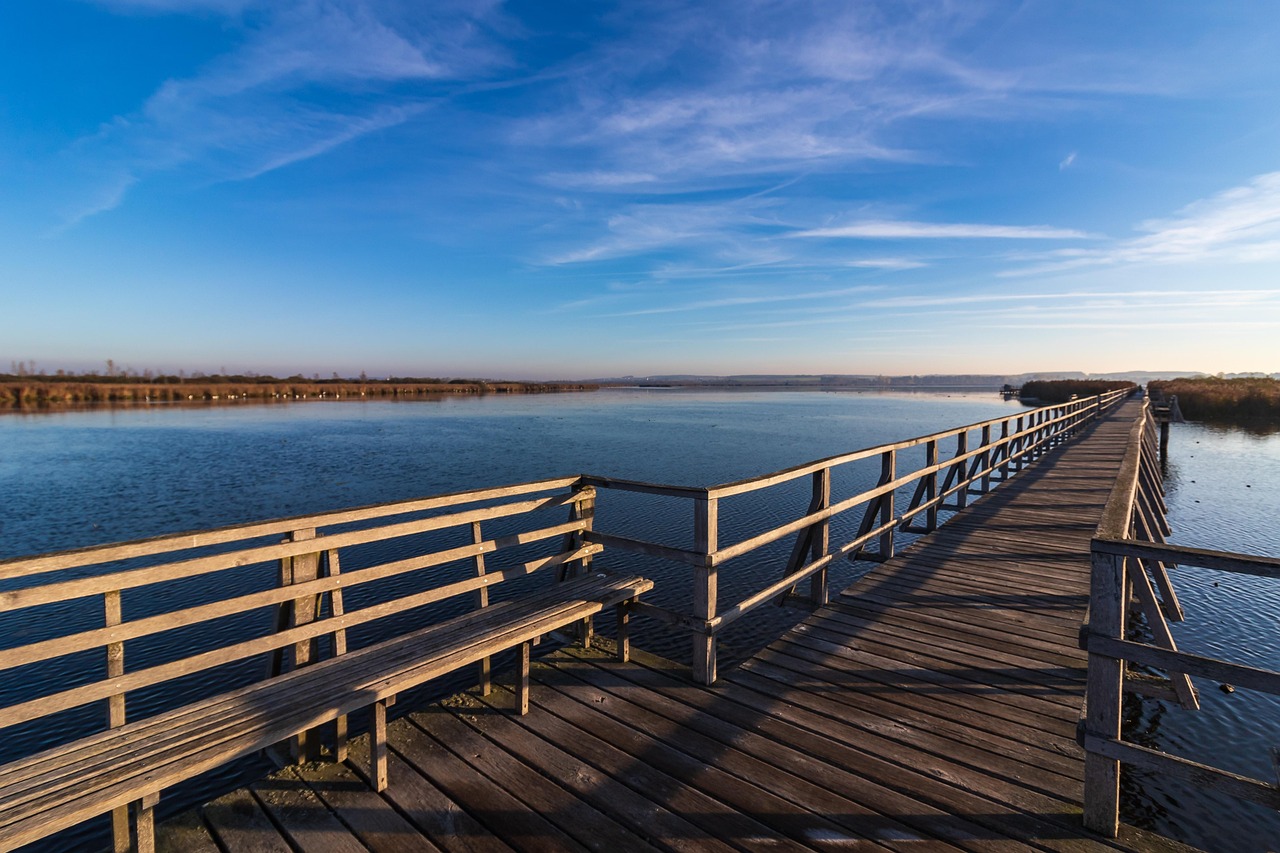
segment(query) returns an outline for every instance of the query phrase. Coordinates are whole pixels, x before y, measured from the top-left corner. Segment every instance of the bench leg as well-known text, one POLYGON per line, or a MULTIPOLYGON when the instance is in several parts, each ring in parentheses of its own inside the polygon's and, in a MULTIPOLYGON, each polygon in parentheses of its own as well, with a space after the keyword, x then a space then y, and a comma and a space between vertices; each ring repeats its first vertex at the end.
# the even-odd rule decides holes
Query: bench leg
POLYGON ((386 731, 387 727, 386 718, 387 700, 380 700, 374 703, 373 730, 371 734, 371 774, 376 791, 380 792, 385 790, 388 784, 386 731))
POLYGON ((519 651, 519 670, 516 699, 516 712, 522 716, 528 713, 529 707, 529 687, 531 663, 531 656, 532 642, 522 642, 519 651))
POLYGON ((347 715, 341 715, 335 719, 335 761, 339 763, 346 761, 348 756, 348 719, 347 715))
POLYGON ((628 662, 630 657, 630 638, 629 634, 630 626, 631 602, 625 601, 618 604, 616 609, 617 627, 617 634, 616 657, 619 662, 628 662))
POLYGON ((156 848, 155 839, 154 808, 159 799, 159 794, 151 794, 134 803, 137 844, 137 853, 155 853, 156 848))
POLYGON ((593 621, 592 617, 587 617, 581 621, 580 632, 580 638, 583 649, 590 649, 593 636, 593 621))
POLYGON ((113 853, 129 853, 132 849, 131 831, 128 805, 124 805, 113 810, 112 815, 113 847, 113 853))
POLYGON ((489 696, 492 690, 491 679, 491 661, 490 657, 485 657, 480 660, 478 665, 479 673, 479 682, 480 692, 482 696, 489 696))

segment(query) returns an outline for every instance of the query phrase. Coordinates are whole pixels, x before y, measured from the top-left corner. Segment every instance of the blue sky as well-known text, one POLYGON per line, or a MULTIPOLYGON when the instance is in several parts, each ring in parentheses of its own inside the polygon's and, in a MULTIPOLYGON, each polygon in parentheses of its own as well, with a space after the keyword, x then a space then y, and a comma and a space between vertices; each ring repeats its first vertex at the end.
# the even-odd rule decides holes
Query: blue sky
POLYGON ((0 365, 24 359, 47 369, 127 365, 141 369, 557 378, 660 373, 877 373, 1167 370, 1280 371, 1280 17, 1271 3, 1113 2, 520 3, 390 0, 11 0, 0 7, 0 365))

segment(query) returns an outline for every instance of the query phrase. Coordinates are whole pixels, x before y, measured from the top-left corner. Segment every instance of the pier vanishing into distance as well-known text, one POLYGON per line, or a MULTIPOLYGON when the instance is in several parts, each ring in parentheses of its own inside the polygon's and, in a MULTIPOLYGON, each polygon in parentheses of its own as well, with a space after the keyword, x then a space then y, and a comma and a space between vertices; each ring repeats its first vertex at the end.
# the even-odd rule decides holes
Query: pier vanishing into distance
POLYGON ((97 625, 69 620, 64 632, 0 650, 0 668, 30 672, 52 661, 97 650, 88 666, 101 669, 0 708, 0 727, 33 727, 44 716, 79 707, 104 707, 106 725, 0 768, 0 851, 19 847, 108 814, 119 849, 203 851, 1031 849, 1053 851, 1190 849, 1118 821, 1120 763, 1152 769, 1277 807, 1278 788, 1124 741, 1119 710, 1124 691, 1163 697, 1196 712, 1195 676, 1280 694, 1280 674, 1178 652, 1169 625, 1182 615, 1167 569, 1176 563, 1280 578, 1280 560, 1166 545, 1156 433, 1147 401, 1115 392, 827 459, 737 483, 698 489, 581 476, 1 562, 0 612, 96 602, 97 625), (276 749, 280 771, 155 827, 154 805, 168 786, 262 749, 276 749), (736 666, 717 666, 717 634, 766 605, 804 600, 811 611, 800 623, 736 666), (677 505, 688 525, 645 535, 596 524, 596 509, 623 497, 677 505), (787 545, 773 582, 738 601, 720 602, 719 581, 746 554, 787 545), (725 544, 721 518, 768 495, 799 507, 794 519, 725 544), (443 674, 475 667, 477 688, 416 709, 396 696, 443 674), (692 669, 643 651, 646 633, 676 629, 692 636, 692 669), (830 594, 827 569, 846 558, 877 564, 849 588, 830 594), (208 682, 200 698, 155 699, 154 688, 193 677, 208 682), (259 581, 209 597, 190 583, 254 572, 259 581), (222 618, 250 625, 233 640, 200 639, 198 628, 222 618), (648 568, 661 563, 688 588, 667 596, 648 568), (516 648, 516 671, 490 673, 491 656, 516 648), (370 710, 368 732, 348 740, 348 714, 370 710), (142 589, 164 610, 121 607, 142 589), (153 690, 140 714, 133 694, 153 690))

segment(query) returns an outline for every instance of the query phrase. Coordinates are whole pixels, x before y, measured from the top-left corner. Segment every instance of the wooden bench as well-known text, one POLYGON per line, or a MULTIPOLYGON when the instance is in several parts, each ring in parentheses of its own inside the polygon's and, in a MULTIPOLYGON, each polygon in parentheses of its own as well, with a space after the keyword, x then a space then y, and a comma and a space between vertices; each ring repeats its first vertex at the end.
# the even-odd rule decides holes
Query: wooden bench
POLYGON ((0 651, 0 669, 25 666, 93 648, 106 649, 107 677, 0 709, 0 727, 23 723, 48 713, 104 700, 108 703, 108 728, 0 766, 0 851, 8 851, 110 811, 118 851, 130 845, 129 807, 133 808, 137 850, 154 849, 154 807, 163 789, 217 766, 292 738, 298 757, 319 757, 317 727, 334 721, 334 758, 346 759, 346 714, 372 707, 370 776, 379 791, 387 786, 386 711, 398 693, 468 665, 479 664, 482 690, 489 692, 489 657, 507 649, 520 649, 516 711, 527 712, 530 648, 541 636, 579 623, 588 642, 591 618, 609 606, 618 608, 618 657, 628 657, 630 604, 653 585, 647 578, 599 573, 589 563, 602 546, 585 542, 582 533, 590 527, 594 494, 590 488, 574 488, 570 493, 319 535, 316 530, 547 490, 573 481, 545 482, 199 534, 0 563, 0 579, 76 570, 71 578, 0 592, 0 613, 105 595, 105 625, 0 651), (258 564, 279 559, 279 587, 126 620, 121 620, 120 591, 258 564), (222 617, 268 606, 277 608, 271 632, 126 673, 123 664, 124 642, 222 617), (267 676, 134 721, 124 721, 124 694, 233 661, 266 655, 267 676), (337 549, 460 527, 470 528, 472 544, 403 556, 403 543, 396 559, 341 573, 337 549), (468 593, 474 596, 473 610, 347 651, 347 629, 468 593), (412 571, 465 562, 472 576, 348 609, 342 593, 412 571), (82 574, 85 566, 278 535, 288 528, 289 540, 100 574, 82 574), (485 540, 480 522, 568 507, 569 522, 485 540), (494 585, 554 567, 554 582, 492 604, 487 594, 494 585), (554 541, 556 554, 486 571, 485 554, 554 541), (328 638, 329 656, 319 661, 319 638, 328 638))

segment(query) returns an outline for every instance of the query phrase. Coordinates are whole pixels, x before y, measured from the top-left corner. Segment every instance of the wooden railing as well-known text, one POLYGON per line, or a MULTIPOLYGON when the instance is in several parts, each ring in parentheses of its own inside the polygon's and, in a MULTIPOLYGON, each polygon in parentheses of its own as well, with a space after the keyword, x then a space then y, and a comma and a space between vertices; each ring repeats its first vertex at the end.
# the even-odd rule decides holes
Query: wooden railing
POLYGON ((1176 702, 1191 710, 1200 707, 1190 676, 1202 677, 1280 695, 1280 673, 1178 651, 1167 621, 1182 621, 1182 611, 1165 569, 1180 565, 1280 579, 1280 559, 1174 546, 1163 541, 1168 534, 1158 461, 1160 444, 1149 404, 1145 401, 1142 417, 1134 423, 1125 459, 1092 544, 1090 606, 1081 634, 1081 647, 1088 651, 1087 687, 1078 736, 1085 753, 1084 823, 1090 829, 1113 838, 1118 834, 1120 765, 1124 763, 1280 809, 1280 788, 1273 784, 1239 775, 1124 740, 1121 722, 1121 703, 1125 690, 1176 702), (1141 642, 1132 638, 1130 603, 1142 617, 1150 640, 1141 642), (1142 675, 1129 667, 1145 667, 1165 671, 1167 680, 1142 675))
MULTIPOLYGON (((349 631, 376 621, 415 618, 411 611, 456 597, 471 603, 452 605, 455 610, 487 607, 493 586, 547 568, 566 576, 587 565, 602 546, 582 540, 592 524, 593 490, 571 477, 24 558, 0 561, 0 617, 19 611, 48 638, 0 649, 0 672, 79 657, 84 664, 55 678, 32 682, 27 698, 0 709, 0 729, 106 700, 108 728, 120 726, 139 715, 126 711, 126 694, 150 693, 149 688, 254 657, 265 656, 268 677, 316 660, 323 640, 330 655, 345 654, 349 631), (462 578, 451 580, 412 574, 451 564, 465 567, 462 578), (221 620, 238 620, 236 630, 199 635, 194 634, 221 620), (346 557, 369 545, 386 550, 349 561, 346 557), (495 553, 519 548, 515 557, 495 566, 495 553), (125 645, 141 650, 126 671, 125 645)), ((488 686, 488 660, 481 663, 480 682, 488 686)), ((346 731, 339 720, 340 750, 346 731)))
POLYGON ((994 485, 1017 474, 1052 447, 1072 437, 1087 424, 1121 403, 1131 392, 1122 390, 960 427, 925 436, 839 455, 758 477, 701 489, 587 476, 580 483, 599 488, 602 507, 609 491, 630 492, 689 501, 692 505, 692 546, 684 548, 605 533, 598 528, 584 532, 584 537, 613 551, 627 551, 684 563, 692 567, 691 611, 678 611, 642 601, 635 610, 693 633, 693 678, 706 685, 716 681, 716 634, 755 609, 790 594, 802 581, 810 581, 809 600, 818 605, 828 599, 827 571, 837 559, 884 561, 894 556, 896 531, 922 533, 934 530, 940 523, 939 511, 964 509, 972 495, 988 494, 994 485), (720 544, 722 501, 808 478, 811 486, 808 509, 802 516, 729 545, 720 544), (718 573, 723 564, 793 535, 794 543, 781 578, 724 609, 718 599, 718 573), (833 476, 857 462, 880 462, 873 486, 833 501, 833 476), (831 541, 832 523, 837 517, 861 514, 855 536, 834 546, 831 541), (923 451, 923 463, 904 472, 899 457, 907 450, 923 451))

